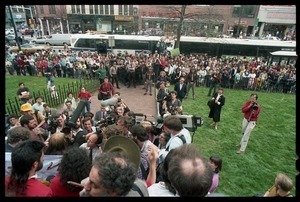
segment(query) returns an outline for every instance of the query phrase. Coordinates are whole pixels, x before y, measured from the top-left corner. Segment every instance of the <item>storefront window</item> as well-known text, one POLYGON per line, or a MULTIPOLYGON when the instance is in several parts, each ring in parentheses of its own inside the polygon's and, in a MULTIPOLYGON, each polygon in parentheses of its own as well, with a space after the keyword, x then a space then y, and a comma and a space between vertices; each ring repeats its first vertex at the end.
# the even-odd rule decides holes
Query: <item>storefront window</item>
POLYGON ((81 6, 82 14, 85 14, 85 5, 83 5, 81 6))
POLYGON ((99 14, 98 7, 98 5, 93 6, 95 7, 95 14, 99 14))
POLYGON ((108 5, 105 5, 105 15, 109 15, 109 9, 108 5))
POLYGON ((71 5, 71 11, 74 15, 75 11, 75 5, 71 5))
POLYGON ((100 5, 100 15, 101 15, 105 14, 103 12, 103 5, 100 5))
POLYGON ((249 18, 254 18, 256 9, 256 5, 239 5, 241 6, 237 6, 233 7, 233 10, 232 17, 236 17, 249 18))
POLYGON ((93 5, 89 5, 90 14, 93 14, 93 5))
POLYGON ((128 15, 128 5, 124 5, 124 15, 128 15))
POLYGON ((123 14, 122 5, 117 6, 119 7, 119 15, 122 15, 123 14))
POLYGON ((110 15, 114 15, 114 5, 110 5, 110 15))
POLYGON ((129 15, 133 15, 133 9, 134 11, 133 6, 133 5, 129 5, 129 15))

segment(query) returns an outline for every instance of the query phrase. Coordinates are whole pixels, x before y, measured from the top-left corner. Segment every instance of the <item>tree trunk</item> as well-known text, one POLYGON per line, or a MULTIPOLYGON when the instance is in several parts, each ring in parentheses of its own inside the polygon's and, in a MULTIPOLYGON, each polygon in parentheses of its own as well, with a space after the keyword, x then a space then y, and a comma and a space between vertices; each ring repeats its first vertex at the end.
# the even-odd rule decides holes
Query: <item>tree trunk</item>
POLYGON ((185 13, 186 7, 186 5, 183 5, 181 8, 180 16, 180 20, 177 28, 177 40, 174 48, 180 48, 180 45, 179 47, 180 43, 181 31, 183 23, 185 13))

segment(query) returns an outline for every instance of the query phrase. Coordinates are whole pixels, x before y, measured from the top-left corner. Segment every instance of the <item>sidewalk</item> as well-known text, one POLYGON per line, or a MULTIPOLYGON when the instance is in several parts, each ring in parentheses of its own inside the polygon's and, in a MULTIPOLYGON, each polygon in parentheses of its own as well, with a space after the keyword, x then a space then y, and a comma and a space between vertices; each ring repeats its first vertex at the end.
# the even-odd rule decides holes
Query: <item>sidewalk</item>
MULTIPOLYGON (((132 86, 129 88, 125 87, 120 81, 119 84, 120 89, 115 88, 115 92, 120 92, 121 96, 121 97, 128 106, 130 110, 134 112, 135 113, 141 113, 147 115, 147 120, 154 121, 156 121, 157 114, 156 95, 155 89, 156 88, 152 87, 152 96, 149 95, 149 91, 147 95, 144 95, 145 89, 141 89, 145 86, 143 85, 136 85, 136 89, 132 86)), ((98 93, 98 91, 92 93, 91 108, 91 112, 95 115, 96 111, 100 110, 100 102, 97 97, 98 93)), ((63 105, 59 105, 61 106, 57 107, 58 111, 61 112, 63 111, 63 105)), ((74 95, 78 95, 75 92, 74 95)))

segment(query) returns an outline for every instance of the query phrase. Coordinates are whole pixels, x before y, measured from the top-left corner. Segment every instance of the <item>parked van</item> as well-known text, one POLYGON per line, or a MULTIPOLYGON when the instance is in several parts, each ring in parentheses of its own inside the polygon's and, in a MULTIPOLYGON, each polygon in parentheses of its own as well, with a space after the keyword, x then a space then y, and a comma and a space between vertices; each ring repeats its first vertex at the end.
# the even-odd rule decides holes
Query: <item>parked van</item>
POLYGON ((61 46, 65 44, 70 45, 71 43, 71 34, 54 34, 50 35, 46 40, 45 38, 45 44, 50 45, 54 45, 61 46))

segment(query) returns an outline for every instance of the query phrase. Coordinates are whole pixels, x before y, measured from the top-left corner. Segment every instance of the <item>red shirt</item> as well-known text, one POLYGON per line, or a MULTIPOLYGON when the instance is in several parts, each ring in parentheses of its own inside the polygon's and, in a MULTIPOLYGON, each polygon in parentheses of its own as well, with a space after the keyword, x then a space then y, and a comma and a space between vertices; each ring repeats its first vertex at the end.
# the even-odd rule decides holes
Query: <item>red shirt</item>
POLYGON ((167 63, 167 61, 163 59, 160 60, 161 68, 164 69, 166 67, 167 63))
POLYGON ((60 181, 60 176, 56 176, 51 180, 50 187, 53 193, 53 197, 79 197, 79 192, 82 190, 76 191, 72 191, 68 190, 66 186, 60 181))
POLYGON ((85 98, 86 99, 88 100, 92 97, 90 93, 88 92, 79 92, 78 94, 78 98, 81 99, 85 98))
MULTIPOLYGON (((26 186, 25 195, 21 195, 21 190, 20 188, 16 196, 19 197, 52 197, 52 190, 41 182, 35 178, 31 178, 27 181, 26 186)), ((6 190, 10 179, 10 175, 5 178, 5 188, 6 190)))
POLYGON ((251 101, 247 101, 242 108, 242 112, 244 113, 244 118, 248 120, 250 116, 251 115, 250 121, 256 121, 258 120, 258 116, 260 112, 261 107, 259 106, 261 105, 257 104, 258 108, 257 110, 253 110, 252 106, 250 108, 249 106, 251 103, 251 101), (253 113, 251 112, 253 111, 253 113), (252 116, 251 114, 252 113, 252 116))
POLYGON ((98 88, 99 93, 107 92, 111 93, 112 96, 114 93, 114 87, 110 82, 108 83, 102 83, 99 89, 98 88))

